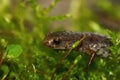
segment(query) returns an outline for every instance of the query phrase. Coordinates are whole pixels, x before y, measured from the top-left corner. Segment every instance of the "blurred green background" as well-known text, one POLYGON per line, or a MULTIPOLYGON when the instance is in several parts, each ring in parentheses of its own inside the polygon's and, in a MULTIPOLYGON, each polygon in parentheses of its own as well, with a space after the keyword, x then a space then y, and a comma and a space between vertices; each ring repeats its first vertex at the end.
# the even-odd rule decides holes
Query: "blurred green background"
POLYGON ((92 64, 87 72, 83 71, 89 56, 86 55, 79 52, 72 51, 69 56, 65 59, 60 68, 56 73, 56 80, 61 80, 61 79, 75 60, 78 60, 78 63, 76 65, 67 76, 67 80, 119 80, 120 78, 119 74, 120 72, 120 50, 119 46, 120 40, 120 1, 118 0, 0 0, 0 79, 3 80, 50 80, 56 66, 59 62, 59 61, 66 53, 66 51, 58 51, 51 49, 50 49, 43 45, 43 40, 45 36, 48 32, 60 31, 61 30, 81 32, 93 32, 106 35, 107 36, 111 37, 113 44, 114 45, 110 48, 112 52, 112 57, 109 59, 103 59, 99 57, 96 57, 92 64), (12 55, 12 58, 7 56, 12 55))

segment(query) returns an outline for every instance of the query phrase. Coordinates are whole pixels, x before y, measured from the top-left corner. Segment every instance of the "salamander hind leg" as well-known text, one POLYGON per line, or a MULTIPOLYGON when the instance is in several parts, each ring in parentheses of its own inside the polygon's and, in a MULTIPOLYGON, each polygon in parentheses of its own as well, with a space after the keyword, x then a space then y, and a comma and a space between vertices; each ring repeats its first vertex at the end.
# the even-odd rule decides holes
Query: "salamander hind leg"
POLYGON ((89 49, 88 48, 87 53, 88 55, 89 53, 90 57, 87 64, 85 68, 85 71, 88 70, 88 69, 92 62, 95 57, 96 53, 96 52, 93 51, 89 49))

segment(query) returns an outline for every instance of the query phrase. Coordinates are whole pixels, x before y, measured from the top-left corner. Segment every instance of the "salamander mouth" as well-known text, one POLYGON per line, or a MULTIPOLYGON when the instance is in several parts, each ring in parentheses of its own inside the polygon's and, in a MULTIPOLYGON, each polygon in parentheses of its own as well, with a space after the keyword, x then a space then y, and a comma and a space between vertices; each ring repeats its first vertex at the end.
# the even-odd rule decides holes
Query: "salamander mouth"
POLYGON ((43 42, 44 45, 48 47, 52 47, 50 45, 50 42, 48 40, 44 39, 43 42))

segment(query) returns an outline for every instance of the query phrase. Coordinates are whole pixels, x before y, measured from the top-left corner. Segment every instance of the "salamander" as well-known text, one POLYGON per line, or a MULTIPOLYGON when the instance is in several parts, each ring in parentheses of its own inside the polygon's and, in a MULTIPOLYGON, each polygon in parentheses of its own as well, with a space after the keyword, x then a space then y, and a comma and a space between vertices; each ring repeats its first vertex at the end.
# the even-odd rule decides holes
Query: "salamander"
POLYGON ((85 34, 86 37, 72 50, 80 51, 78 52, 83 52, 89 55, 90 55, 90 57, 89 61, 87 65, 88 66, 90 65, 96 54, 97 55, 105 58, 111 55, 109 54, 111 53, 109 49, 110 46, 112 46, 112 43, 110 38, 103 35, 97 33, 87 32, 80 32, 64 31, 60 31, 56 32, 48 33, 45 37, 43 41, 44 45, 46 45, 46 46, 54 49, 58 49, 61 50, 59 49, 69 50, 75 42, 81 40, 85 34))

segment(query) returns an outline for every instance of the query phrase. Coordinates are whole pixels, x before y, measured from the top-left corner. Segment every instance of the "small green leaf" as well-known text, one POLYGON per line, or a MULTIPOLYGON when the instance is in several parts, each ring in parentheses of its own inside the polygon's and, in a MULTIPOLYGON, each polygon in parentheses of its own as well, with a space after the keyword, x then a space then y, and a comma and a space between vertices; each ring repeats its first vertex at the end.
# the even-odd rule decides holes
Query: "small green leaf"
POLYGON ((9 58, 17 58, 19 55, 20 57, 20 55, 23 51, 22 47, 20 45, 14 44, 9 45, 7 47, 7 51, 6 49, 7 53, 6 57, 9 58))
POLYGON ((76 41, 72 46, 73 49, 79 45, 80 43, 80 41, 76 41))
POLYGON ((6 65, 2 65, 0 70, 1 70, 5 73, 3 74, 8 74, 9 72, 10 71, 8 66, 6 65))
POLYGON ((72 46, 72 50, 73 49, 79 45, 86 37, 86 35, 82 35, 84 36, 79 40, 75 42, 72 46))

